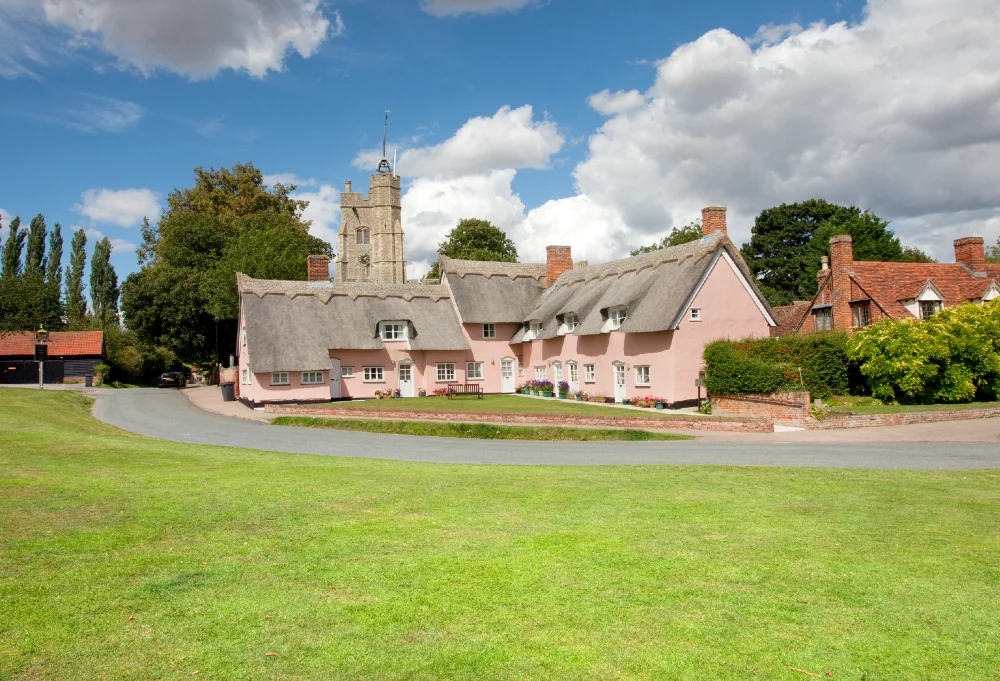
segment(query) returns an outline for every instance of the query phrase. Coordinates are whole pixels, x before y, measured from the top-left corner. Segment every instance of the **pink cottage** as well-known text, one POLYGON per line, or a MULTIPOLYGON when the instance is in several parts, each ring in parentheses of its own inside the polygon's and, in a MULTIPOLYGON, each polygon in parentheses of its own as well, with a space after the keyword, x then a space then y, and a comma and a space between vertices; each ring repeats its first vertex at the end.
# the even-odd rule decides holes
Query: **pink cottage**
MULTIPOLYGON (((696 404, 704 345, 721 337, 767 336, 776 322, 740 254, 726 234, 725 208, 711 207, 703 211, 704 236, 697 241, 600 265, 573 264, 569 246, 549 246, 547 264, 464 261, 441 257, 441 284, 388 284, 362 280, 332 283, 324 257, 311 256, 309 281, 270 281, 237 275, 241 303, 238 346, 241 402, 254 405, 290 402, 320 402, 374 397, 375 392, 398 389, 402 396, 416 396, 455 383, 479 383, 484 393, 514 393, 518 385, 529 380, 568 381, 571 390, 603 395, 616 401, 644 395, 659 395, 675 406, 696 404)), ((342 245, 355 235, 341 234, 342 245)))

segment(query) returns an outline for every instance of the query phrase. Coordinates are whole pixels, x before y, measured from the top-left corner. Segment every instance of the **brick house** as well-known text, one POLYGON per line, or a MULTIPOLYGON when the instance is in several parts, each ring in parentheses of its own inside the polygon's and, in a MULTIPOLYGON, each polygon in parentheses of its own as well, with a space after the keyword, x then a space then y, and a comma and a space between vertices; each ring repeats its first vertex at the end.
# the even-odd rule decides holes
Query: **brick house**
POLYGON ((771 334, 806 333, 835 329, 850 331, 887 319, 925 319, 940 310, 970 302, 978 304, 1000 297, 1000 264, 986 264, 984 241, 981 237, 965 237, 954 242, 955 263, 911 263, 854 261, 851 235, 840 235, 830 238, 830 257, 822 260, 817 295, 810 301, 797 301, 791 305, 776 308, 775 313, 781 323, 771 334))

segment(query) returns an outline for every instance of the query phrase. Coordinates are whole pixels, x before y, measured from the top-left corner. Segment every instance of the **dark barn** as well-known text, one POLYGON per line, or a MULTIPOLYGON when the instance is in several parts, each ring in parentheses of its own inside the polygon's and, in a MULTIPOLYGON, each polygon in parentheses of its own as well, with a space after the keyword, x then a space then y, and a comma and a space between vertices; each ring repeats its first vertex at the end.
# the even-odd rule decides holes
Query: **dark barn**
MULTIPOLYGON (((105 355, 103 331, 84 331, 80 332, 51 332, 47 341, 48 358, 44 363, 44 383, 65 383, 84 382, 86 376, 96 376, 96 366, 102 363, 105 355)), ((34 332, 15 332, 8 334, 0 334, 0 384, 38 383, 38 363, 34 362, 36 340, 34 332)))

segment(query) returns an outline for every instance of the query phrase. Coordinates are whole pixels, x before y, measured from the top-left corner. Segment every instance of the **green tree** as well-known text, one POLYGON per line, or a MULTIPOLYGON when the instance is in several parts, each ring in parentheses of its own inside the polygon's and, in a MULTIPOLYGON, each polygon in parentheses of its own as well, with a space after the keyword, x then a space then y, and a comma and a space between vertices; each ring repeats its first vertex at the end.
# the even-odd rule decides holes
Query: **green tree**
MULTIPOLYGON (((456 227, 447 234, 445 241, 439 244, 439 254, 455 259, 506 262, 518 262, 518 255, 515 245, 505 232, 491 224, 488 220, 467 218, 459 221, 456 227)), ((435 262, 428 276, 432 278, 440 278, 439 263, 435 262)))
POLYGON ((62 259, 63 255, 63 239, 61 235, 61 225, 57 222, 49 236, 48 253, 48 259, 46 273, 46 281, 54 286, 61 292, 62 287, 63 275, 62 259))
POLYGON ((141 229, 141 234, 142 242, 136 251, 138 264, 141 266, 155 263, 157 257, 156 252, 156 248, 159 237, 159 233, 156 226, 151 226, 148 217, 144 217, 141 229))
POLYGON ((916 247, 909 246, 905 246, 901 256, 897 262, 922 263, 937 263, 937 260, 916 247))
POLYGON ((109 238, 105 237, 96 243, 91 261, 90 274, 90 289, 92 305, 95 320, 102 329, 118 322, 118 305, 119 291, 117 274, 110 260, 112 252, 112 247, 109 238))
POLYGON ((20 276, 22 269, 22 258, 27 232, 20 228, 21 221, 19 217, 14 217, 9 224, 8 235, 4 245, 2 257, 2 276, 6 278, 20 276))
POLYGON ((85 232, 82 228, 74 232, 71 244, 70 266, 66 278, 66 291, 65 300, 68 322, 72 328, 81 328, 85 324, 87 312, 87 305, 83 290, 83 285, 86 262, 86 246, 87 240, 85 232))
POLYGON ((45 244, 47 233, 47 229, 43 215, 39 214, 31 220, 27 240, 27 249, 24 270, 25 275, 42 279, 46 269, 45 244))
POLYGON ((632 251, 630 255, 634 256, 679 245, 700 239, 703 235, 703 229, 700 222, 695 221, 679 228, 673 228, 670 233, 659 241, 649 246, 644 246, 632 251))
POLYGON ((1000 263, 1000 239, 999 237, 995 246, 990 247, 986 254, 986 258, 987 262, 992 263, 1000 263))
POLYGON ((804 202, 765 209, 756 217, 751 239, 741 250, 762 291, 772 305, 786 305, 795 300, 810 299, 816 294, 820 256, 829 254, 829 237, 840 234, 850 234, 853 238, 855 259, 872 261, 899 261, 903 256, 902 246, 886 222, 870 211, 836 205, 820 199, 812 199, 804 202))

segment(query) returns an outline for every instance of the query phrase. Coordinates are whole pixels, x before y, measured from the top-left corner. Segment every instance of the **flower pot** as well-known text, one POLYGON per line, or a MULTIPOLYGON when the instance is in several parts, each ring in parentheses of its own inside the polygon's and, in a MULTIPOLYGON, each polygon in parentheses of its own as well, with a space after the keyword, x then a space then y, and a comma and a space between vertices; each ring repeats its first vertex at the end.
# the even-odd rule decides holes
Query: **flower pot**
POLYGON ((580 395, 576 395, 575 398, 576 401, 583 401, 583 399, 580 395))
POLYGON ((543 394, 544 397, 550 398, 553 396, 553 392, 551 391, 544 391, 543 394))
POLYGON ((613 397, 605 397, 605 403, 612 404, 616 403, 615 402, 615 398, 613 397))
POLYGON ((565 393, 560 392, 559 395, 559 399, 567 399, 568 395, 569 394, 565 393))
POLYGON ((658 410, 662 410, 665 409, 666 404, 663 402, 656 402, 655 408, 658 410))
POLYGON ((426 392, 425 390, 421 390, 418 392, 418 396, 421 397, 426 397, 426 392))

